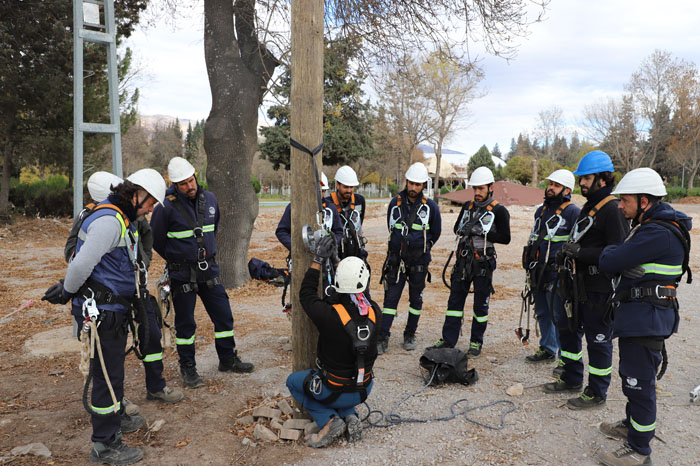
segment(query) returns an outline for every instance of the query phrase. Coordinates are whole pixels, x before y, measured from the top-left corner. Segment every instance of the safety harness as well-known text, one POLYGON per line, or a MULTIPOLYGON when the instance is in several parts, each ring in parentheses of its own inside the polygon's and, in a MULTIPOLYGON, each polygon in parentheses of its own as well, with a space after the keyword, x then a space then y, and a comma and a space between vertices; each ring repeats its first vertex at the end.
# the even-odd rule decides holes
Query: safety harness
MULTIPOLYGON (((683 262, 681 266, 666 265, 653 263, 640 265, 646 273, 663 274, 678 276, 673 280, 657 280, 645 281, 639 286, 633 287, 619 291, 614 291, 608 301, 607 315, 610 320, 614 319, 614 314, 621 302, 643 301, 659 307, 672 307, 674 311, 674 324, 672 328, 676 328, 679 321, 679 305, 677 299, 677 288, 684 274, 687 274, 686 284, 692 283, 692 272, 689 266, 689 256, 691 244, 690 234, 682 223, 667 220, 653 219, 645 221, 636 227, 652 223, 668 229, 680 242, 684 250, 683 262)), ((668 356, 665 346, 665 342, 672 334, 664 336, 653 336, 631 337, 624 338, 628 341, 639 344, 662 354, 662 363, 657 376, 657 381, 662 378, 668 366, 668 356)), ((620 280, 620 276, 613 280, 613 290, 617 290, 620 280)), ((633 236, 634 231, 629 234, 626 241, 633 236)))
MULTIPOLYGON (((476 203, 472 200, 464 211, 457 229, 456 246, 449 256, 443 268, 442 276, 443 282, 447 288, 452 289, 446 278, 446 272, 453 256, 456 255, 456 262, 452 271, 452 276, 463 282, 472 282, 475 277, 480 276, 488 277, 490 282, 493 271, 490 265, 490 260, 496 257, 495 249, 487 246, 486 238, 495 222, 494 208, 499 204, 497 200, 493 200, 484 207, 484 211, 479 210, 473 211, 476 203), (482 250, 474 246, 474 237, 470 234, 472 228, 476 223, 480 223, 482 227, 482 235, 484 239, 484 246, 482 250)), ((492 285, 490 292, 494 292, 492 285)))
POLYGON ((194 236, 197 244, 197 257, 196 261, 168 261, 167 266, 170 272, 186 270, 189 270, 190 274, 189 283, 185 283, 175 291, 184 293, 195 292, 199 292, 199 283, 205 283, 208 288, 213 288, 222 283, 218 276, 208 280, 200 280, 202 273, 208 270, 216 261, 214 256, 209 257, 205 246, 204 237, 204 233, 215 231, 215 224, 204 225, 204 220, 206 212, 206 201, 204 190, 200 189, 197 198, 197 220, 196 222, 176 195, 170 195, 166 197, 171 203, 181 214, 191 229, 180 232, 167 232, 167 238, 183 239, 194 236))
MULTIPOLYGON (((562 299, 567 319, 567 327, 573 333, 578 326, 579 318, 579 308, 580 304, 587 301, 583 274, 578 271, 575 259, 565 256, 561 265, 557 269, 556 294, 562 299)), ((597 213, 611 201, 616 200, 616 196, 608 195, 600 201, 582 218, 575 223, 567 242, 572 243, 578 243, 591 228, 594 224, 597 213)), ((593 265, 588 267, 588 275, 594 275, 598 273, 597 267, 593 265)), ((555 293, 551 293, 550 308, 552 308, 555 293)))
POLYGON ((362 249, 365 243, 364 238, 359 235, 361 224, 361 216, 359 211, 355 210, 356 203, 354 192, 347 206, 343 208, 342 204, 337 195, 337 192, 331 192, 331 198, 336 207, 338 213, 341 217, 343 221, 343 236, 340 245, 340 259, 351 256, 362 257, 362 249))
MULTIPOLYGON (((120 410, 120 404, 115 395, 106 367, 100 342, 100 338, 115 339, 127 334, 130 327, 133 337, 133 342, 127 353, 132 351, 141 360, 145 359, 144 349, 148 346, 150 333, 146 305, 149 296, 147 288, 148 274, 145 266, 140 257, 138 245, 138 231, 132 233, 129 219, 118 206, 111 204, 99 204, 86 212, 80 221, 84 222, 88 216, 101 209, 113 209, 122 227, 120 246, 125 247, 130 260, 134 268, 135 296, 119 296, 106 286, 90 278, 77 290, 76 295, 82 295, 85 299, 82 306, 82 311, 84 320, 81 335, 82 344, 80 369, 85 378, 82 400, 84 408, 91 414, 117 415, 120 410), (95 364, 95 347, 99 358, 101 367, 113 404, 108 408, 95 408, 88 403, 89 388, 93 377, 95 364), (106 304, 121 304, 127 308, 123 325, 108 331, 103 331, 101 337, 98 331, 103 315, 98 307, 106 304), (144 325, 144 342, 139 342, 138 325, 144 325)), ((84 240, 82 229, 78 233, 80 239, 84 240)))
POLYGON ((375 333, 376 315, 374 307, 370 306, 367 315, 354 319, 350 315, 344 305, 334 303, 333 307, 343 325, 344 330, 352 341, 353 349, 356 359, 354 374, 349 377, 340 375, 332 372, 323 366, 319 360, 316 361, 317 370, 311 371, 304 381, 304 389, 308 396, 320 395, 323 383, 332 393, 326 398, 318 401, 325 405, 330 404, 337 400, 342 393, 359 392, 361 396, 361 402, 365 401, 367 397, 366 389, 373 377, 372 370, 366 370, 365 363, 365 357, 372 343, 372 338, 375 333))
POLYGON ((420 273, 427 272, 427 281, 431 283, 431 275, 426 264, 415 264, 416 260, 427 253, 428 249, 427 238, 427 231, 430 227, 429 223, 430 217, 430 207, 422 193, 419 201, 414 202, 405 220, 403 219, 402 196, 397 196, 397 202, 390 212, 389 217, 389 243, 394 229, 401 230, 401 239, 399 253, 387 250, 387 256, 384 262, 380 279, 381 285, 388 274, 396 272, 396 282, 398 283, 401 273, 420 273), (408 235, 410 229, 423 231, 423 251, 414 251, 409 248, 408 235), (410 261, 413 265, 406 267, 404 260, 410 261), (416 218, 420 221, 421 225, 415 225, 416 218))
MULTIPOLYGON (((524 289, 521 293, 522 303, 518 327, 514 330, 516 335, 524 345, 529 344, 531 309, 535 302, 535 296, 534 291, 542 291, 544 284, 543 276, 546 272, 550 257, 551 243, 561 241, 566 238, 555 236, 563 222, 562 212, 573 203, 566 201, 559 205, 552 216, 544 222, 543 217, 546 209, 543 204, 539 217, 535 221, 529 237, 528 243, 523 249, 522 264, 526 272, 524 289), (543 263, 539 263, 540 247, 543 240, 547 240, 547 247, 543 263), (527 328, 523 330, 522 323, 525 313, 527 317, 527 328)), ((536 334, 539 335, 536 326, 536 334)))

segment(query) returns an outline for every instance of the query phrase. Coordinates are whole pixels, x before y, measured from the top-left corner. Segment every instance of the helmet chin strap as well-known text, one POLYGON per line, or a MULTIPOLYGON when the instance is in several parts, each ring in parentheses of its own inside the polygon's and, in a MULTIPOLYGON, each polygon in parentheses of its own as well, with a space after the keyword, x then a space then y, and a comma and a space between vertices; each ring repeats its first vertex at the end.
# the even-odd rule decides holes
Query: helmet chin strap
MULTIPOLYGON (((146 196, 139 202, 135 205, 135 209, 137 213, 141 208, 142 208, 145 203, 151 196, 146 190, 146 196)), ((138 190, 136 193, 138 200, 138 190)))

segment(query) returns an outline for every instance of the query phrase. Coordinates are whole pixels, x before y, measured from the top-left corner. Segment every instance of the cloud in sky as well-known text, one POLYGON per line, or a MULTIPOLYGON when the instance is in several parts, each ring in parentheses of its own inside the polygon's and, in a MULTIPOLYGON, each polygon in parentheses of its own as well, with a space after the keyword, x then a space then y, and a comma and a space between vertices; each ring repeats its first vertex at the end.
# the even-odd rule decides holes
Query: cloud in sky
MULTIPOLYGON (((469 154, 476 152, 483 143, 490 148, 497 142, 505 153, 509 148, 511 138, 517 138, 519 132, 533 132, 539 112, 556 105, 562 108, 568 127, 578 127, 585 106, 610 97, 620 97, 631 75, 655 49, 667 50, 677 57, 700 65, 700 28, 696 25, 700 14, 700 2, 693 0, 679 0, 665 3, 649 0, 630 2, 602 0, 576 1, 555 1, 551 2, 544 22, 531 25, 529 36, 521 40, 518 55, 510 62, 491 56, 485 57, 482 63, 485 73, 484 85, 489 94, 471 104, 471 126, 457 133, 447 146, 469 154)), ((165 114, 187 119, 205 119, 211 107, 211 98, 204 60, 203 39, 203 20, 200 9, 178 23, 177 29, 162 24, 144 31, 138 31, 125 43, 131 47, 145 69, 145 77, 138 85, 141 89, 140 112, 144 114, 165 114)))

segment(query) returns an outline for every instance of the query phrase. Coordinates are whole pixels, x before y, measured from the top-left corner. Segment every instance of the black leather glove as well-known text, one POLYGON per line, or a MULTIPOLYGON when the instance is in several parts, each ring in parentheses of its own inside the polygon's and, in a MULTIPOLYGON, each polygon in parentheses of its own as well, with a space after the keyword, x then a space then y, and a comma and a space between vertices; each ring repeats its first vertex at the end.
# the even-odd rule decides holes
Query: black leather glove
POLYGON ((557 266, 563 266, 566 258, 565 254, 560 249, 555 255, 555 262, 557 266))
POLYGON ((481 223, 477 223, 472 226, 470 233, 473 236, 479 236, 483 235, 483 227, 481 223))
POLYGON ((316 246, 315 256, 313 262, 320 264, 322 264, 330 258, 335 258, 337 255, 337 246, 335 236, 329 234, 321 238, 316 246))
POLYGON ((44 296, 40 299, 43 301, 47 301, 52 304, 59 304, 63 305, 70 301, 73 295, 65 291, 63 284, 63 279, 60 282, 52 286, 46 291, 44 296))
POLYGON ((623 271, 622 274, 625 278, 632 279, 638 279, 642 278, 645 274, 645 270, 644 268, 640 266, 635 266, 637 267, 630 268, 623 271))
POLYGON ((577 258, 581 247, 578 243, 565 243, 562 248, 562 252, 567 256, 573 258, 577 258))

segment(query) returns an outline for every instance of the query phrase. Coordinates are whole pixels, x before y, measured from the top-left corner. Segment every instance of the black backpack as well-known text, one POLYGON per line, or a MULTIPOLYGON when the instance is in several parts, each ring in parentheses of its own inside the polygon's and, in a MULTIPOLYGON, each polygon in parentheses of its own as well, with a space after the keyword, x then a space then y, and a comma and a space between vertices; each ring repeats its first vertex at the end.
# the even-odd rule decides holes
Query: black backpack
POLYGON ((430 381, 430 385, 438 385, 450 382, 459 383, 463 385, 470 385, 474 383, 478 380, 478 375, 475 369, 468 369, 468 360, 466 354, 460 350, 455 348, 428 348, 420 358, 419 362, 420 366, 428 371, 426 382, 430 381))

